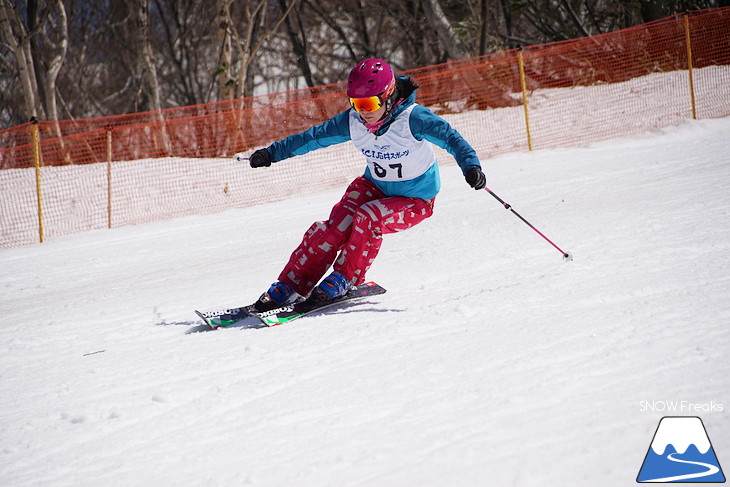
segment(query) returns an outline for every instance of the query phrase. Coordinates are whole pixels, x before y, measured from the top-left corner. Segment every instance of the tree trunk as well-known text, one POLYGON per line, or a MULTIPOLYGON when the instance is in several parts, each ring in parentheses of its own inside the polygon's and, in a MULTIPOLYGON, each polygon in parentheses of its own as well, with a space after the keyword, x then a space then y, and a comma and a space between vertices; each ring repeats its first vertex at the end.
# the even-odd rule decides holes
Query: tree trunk
POLYGON ((216 73, 218 85, 218 98, 220 101, 233 99, 235 92, 235 80, 232 76, 232 55, 231 22, 230 6, 233 0, 219 0, 218 23, 217 31, 220 50, 217 73, 216 73))
POLYGON ((142 91, 144 99, 144 108, 151 111, 159 111, 161 107, 159 92, 159 85, 150 38, 149 11, 149 0, 136 0, 134 15, 135 25, 135 40, 137 56, 137 65, 138 73, 143 82, 142 91))
POLYGON ((151 127, 152 146, 158 157, 168 156, 172 154, 172 147, 165 123, 161 113, 160 90, 155 62, 150 37, 149 0, 136 0, 133 13, 135 46, 137 55, 136 70, 142 81, 140 92, 144 109, 151 111, 158 124, 151 127))
POLYGON ((30 49, 30 36, 21 19, 9 0, 0 0, 0 29, 6 44, 12 52, 16 60, 25 108, 25 117, 28 121, 31 117, 44 118, 38 94, 38 89, 35 77, 35 71, 30 49), (14 25, 17 36, 13 31, 14 25))
POLYGON ((44 80, 45 89, 44 92, 45 102, 44 104, 48 120, 58 120, 56 85, 57 78, 66 56, 68 45, 68 30, 67 17, 64 5, 61 0, 54 0, 53 4, 57 13, 59 41, 53 47, 53 56, 49 62, 45 73, 44 80))
POLYGON ((478 55, 482 55, 486 54, 488 46, 488 41, 489 29, 488 22, 489 0, 480 0, 480 12, 481 20, 480 27, 479 46, 479 50, 478 55))
POLYGON ((266 0, 261 0, 254 4, 252 10, 247 3, 244 9, 246 21, 246 29, 243 35, 232 24, 233 36, 239 48, 240 60, 236 86, 236 98, 252 95, 247 90, 250 80, 248 75, 250 66, 265 42, 275 33, 299 0, 291 0, 290 4, 281 15, 277 22, 271 28, 267 27, 266 18, 266 0))
POLYGON ((438 0, 422 0, 425 16, 430 26, 435 30, 441 44, 443 46, 451 60, 456 60, 470 57, 469 51, 456 34, 441 7, 438 0))
MULTIPOLYGON (((307 54, 306 39, 306 35, 302 35, 301 41, 297 33, 292 16, 290 15, 286 17, 286 23, 287 31, 297 63, 308 87, 314 87, 315 85, 307 54)), ((286 12, 287 9, 286 0, 279 0, 279 2, 282 12, 286 12)), ((302 27, 298 30, 304 34, 302 27)))
POLYGON ((508 42, 508 47, 512 48, 516 47, 514 39, 513 22, 511 5, 509 0, 500 0, 504 19, 505 23, 505 36, 508 42))

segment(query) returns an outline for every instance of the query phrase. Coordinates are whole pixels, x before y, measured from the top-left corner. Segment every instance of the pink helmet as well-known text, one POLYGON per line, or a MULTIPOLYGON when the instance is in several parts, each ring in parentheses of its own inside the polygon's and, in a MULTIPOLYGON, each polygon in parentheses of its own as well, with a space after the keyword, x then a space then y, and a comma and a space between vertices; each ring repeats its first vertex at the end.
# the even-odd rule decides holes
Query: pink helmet
POLYGON ((358 63, 351 71, 348 78, 347 95, 351 98, 362 98, 376 96, 385 93, 385 98, 389 97, 395 85, 395 78, 391 67, 384 61, 374 58, 369 58, 358 63))

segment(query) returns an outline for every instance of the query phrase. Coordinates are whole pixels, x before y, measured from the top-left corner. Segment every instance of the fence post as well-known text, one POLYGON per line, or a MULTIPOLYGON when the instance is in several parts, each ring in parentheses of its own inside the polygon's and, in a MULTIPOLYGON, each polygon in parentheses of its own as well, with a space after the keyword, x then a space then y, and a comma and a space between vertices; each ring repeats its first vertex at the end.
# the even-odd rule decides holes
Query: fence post
POLYGON ((689 15, 685 11, 684 18, 685 37, 688 63, 688 70, 689 84, 692 112, 692 117, 695 121, 697 119, 693 76, 693 66, 690 34, 689 21, 689 15))
POLYGON ((107 213, 108 221, 108 228, 111 229, 112 227, 112 134, 111 130, 107 127, 107 205, 108 209, 107 213))
POLYGON ((40 163, 40 153, 39 130, 39 120, 35 117, 30 118, 31 124, 32 140, 34 151, 35 170, 36 178, 37 205, 40 243, 44 243, 43 207, 42 202, 41 176, 40 163))
POLYGON ((518 50, 518 62, 522 95, 524 113, 528 146, 528 150, 532 151, 532 145, 530 128, 529 119, 529 115, 527 101, 527 95, 525 75, 524 68, 523 51, 521 47, 518 50))

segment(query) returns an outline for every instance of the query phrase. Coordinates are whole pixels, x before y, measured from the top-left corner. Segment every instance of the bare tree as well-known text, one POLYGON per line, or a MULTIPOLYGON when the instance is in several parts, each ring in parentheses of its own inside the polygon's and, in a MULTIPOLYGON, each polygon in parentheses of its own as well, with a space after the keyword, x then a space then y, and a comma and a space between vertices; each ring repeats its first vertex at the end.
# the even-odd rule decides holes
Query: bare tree
POLYGON ((157 74, 157 68, 155 62, 155 57, 151 46, 149 8, 149 0, 135 0, 133 6, 133 23, 134 27, 133 32, 135 51, 137 55, 135 66, 137 74, 142 81, 139 94, 143 100, 141 106, 143 110, 159 111, 161 109, 160 96, 160 87, 157 74))
POLYGON ((422 0, 425 16, 429 24, 437 34, 440 43, 448 54, 450 59, 455 60, 470 57, 469 51, 456 34, 449 20, 444 13, 438 0, 422 0))
POLYGON ((13 54, 23 97, 26 119, 33 116, 53 120, 58 120, 56 89, 56 82, 67 52, 68 40, 68 32, 66 12, 62 0, 52 0, 40 3, 36 0, 29 0, 25 7, 27 23, 23 22, 20 3, 11 4, 9 0, 0 0, 0 31, 4 44, 13 54))
POLYGON ((218 64, 216 75, 218 82, 218 96, 219 100, 229 100, 233 98, 235 91, 235 80, 231 75, 231 68, 233 63, 232 40, 232 32, 230 7, 234 0, 219 0, 218 4, 217 29, 219 49, 218 64))
POLYGON ((22 91, 26 118, 42 116, 41 112, 42 108, 38 94, 38 87, 35 77, 35 69, 33 65, 33 58, 31 51, 30 39, 37 32, 29 32, 22 20, 17 7, 13 7, 9 0, 0 0, 0 24, 2 28, 3 42, 12 52, 14 56, 22 91))
MULTIPOLYGON (((298 66, 307 86, 311 87, 315 86, 311 68, 308 57, 307 42, 307 34, 304 28, 300 14, 301 6, 300 8, 294 9, 291 14, 286 17, 285 25, 287 34, 298 66)), ((279 0, 279 4, 283 13, 287 10, 286 0, 279 0)))
POLYGON ((689 9, 725 6, 729 0, 421 0, 217 0, 210 2, 187 0, 0 0, 0 127, 23 122, 30 118, 85 118, 197 104, 246 97, 251 95, 342 82, 355 61, 372 56, 388 60, 396 70, 405 70, 517 47, 602 33, 660 18, 689 9))
MULTIPOLYGON (((68 23, 65 8, 61 0, 53 0, 48 7, 50 11, 55 12, 55 32, 48 29, 40 29, 43 47, 33 50, 34 58, 34 65, 36 69, 43 98, 46 115, 49 120, 59 120, 57 104, 56 87, 58 75, 63 65, 66 56, 68 45, 68 23), (41 56, 41 49, 45 55, 41 56)), ((51 24, 51 17, 49 12, 47 25, 51 24)))
MULTIPOLYGON (((266 19, 267 10, 260 10, 258 36, 257 33, 255 18, 258 12, 247 12, 246 18, 251 28, 246 31, 246 36, 242 37, 238 33, 235 37, 239 45, 241 58, 239 71, 238 96, 247 96, 252 95, 250 85, 246 85, 245 81, 248 79, 248 72, 249 68, 254 61, 265 42, 268 41, 279 28, 297 4, 299 0, 289 0, 291 4, 278 15, 278 18, 273 25, 267 24, 266 19), (241 88, 247 88, 246 92, 241 88)), ((264 0, 261 0, 260 5, 264 4, 264 0)))

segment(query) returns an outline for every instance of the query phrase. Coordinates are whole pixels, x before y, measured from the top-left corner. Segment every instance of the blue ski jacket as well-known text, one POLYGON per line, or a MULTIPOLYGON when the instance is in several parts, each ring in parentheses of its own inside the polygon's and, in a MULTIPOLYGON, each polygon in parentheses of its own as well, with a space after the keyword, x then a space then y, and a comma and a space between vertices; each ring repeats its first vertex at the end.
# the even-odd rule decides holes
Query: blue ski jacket
MULTIPOLYGON (((416 104, 411 111, 408 122, 412 136, 418 141, 425 140, 449 152, 454 158, 464 174, 471 167, 482 167, 473 148, 448 122, 425 107, 416 104)), ((327 121, 273 143, 267 148, 273 163, 298 155, 302 155, 311 151, 352 140, 349 119, 354 109, 350 108, 327 121)), ((387 196, 403 196, 430 199, 437 195, 441 186, 438 165, 436 161, 422 174, 412 179, 393 181, 384 181, 373 177, 368 166, 363 176, 370 180, 387 196)), ((408 107, 415 104, 415 85, 410 78, 398 76, 398 86, 406 88, 403 101, 393 109, 389 120, 371 136, 375 138, 386 133, 392 121, 403 115, 408 107)))

